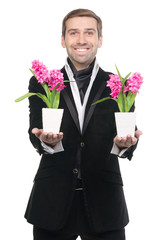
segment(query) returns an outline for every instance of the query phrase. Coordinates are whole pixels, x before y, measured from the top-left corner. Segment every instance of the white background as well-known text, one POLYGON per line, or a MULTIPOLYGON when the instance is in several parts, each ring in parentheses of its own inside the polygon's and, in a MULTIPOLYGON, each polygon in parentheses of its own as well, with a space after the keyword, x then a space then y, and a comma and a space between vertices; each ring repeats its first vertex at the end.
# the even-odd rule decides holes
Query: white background
POLYGON ((124 188, 130 216, 130 223, 126 228, 127 240, 142 240, 159 239, 160 191, 159 185, 160 181, 159 173, 160 169, 159 144, 159 124, 160 120, 159 107, 159 94, 160 82, 159 72, 160 40, 159 25, 160 21, 159 10, 159 1, 129 0, 106 0, 102 1, 84 0, 79 1, 29 0, 6 0, 0 2, 0 22, 1 26, 0 31, 0 80, 1 92, 0 96, 1 108, 0 120, 1 126, 1 147, 0 170, 0 238, 4 240, 14 239, 19 240, 27 240, 32 239, 32 226, 26 222, 23 216, 30 193, 33 179, 39 163, 40 158, 32 146, 29 141, 27 132, 29 124, 28 111, 28 100, 18 103, 14 103, 14 99, 26 93, 31 75, 28 69, 31 65, 31 61, 35 59, 42 61, 51 69, 63 67, 67 55, 60 42, 61 36, 61 23, 64 16, 70 11, 76 8, 88 8, 94 11, 101 16, 103 23, 103 34, 104 38, 103 47, 99 50, 98 57, 100 65, 104 70, 115 72, 115 65, 116 63, 123 77, 130 72, 140 72, 144 78, 144 83, 140 93, 136 99, 137 113, 137 125, 144 133, 140 140, 138 148, 131 162, 124 159, 120 160, 124 183, 124 188))

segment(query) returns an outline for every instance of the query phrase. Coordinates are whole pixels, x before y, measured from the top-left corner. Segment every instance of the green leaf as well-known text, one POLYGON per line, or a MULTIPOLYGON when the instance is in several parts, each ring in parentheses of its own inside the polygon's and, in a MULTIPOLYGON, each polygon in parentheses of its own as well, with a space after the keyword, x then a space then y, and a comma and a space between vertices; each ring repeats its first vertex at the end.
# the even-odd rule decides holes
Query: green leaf
POLYGON ((62 82, 77 82, 75 81, 65 80, 62 82))
POLYGON ((48 108, 51 108, 51 104, 46 96, 40 93, 35 94, 44 101, 48 108))
POLYGON ((36 77, 32 69, 29 68, 29 69, 34 76, 36 77))
POLYGON ((123 86, 118 96, 118 97, 117 101, 120 112, 126 112, 127 104, 127 100, 126 96, 124 92, 124 86, 123 86))
POLYGON ((131 108, 134 103, 137 93, 133 94, 130 92, 129 92, 127 96, 127 112, 129 112, 131 108))
POLYGON ((124 92, 124 89, 123 91, 123 104, 124 112, 126 112, 127 106, 127 98, 124 92))
POLYGON ((51 100, 51 93, 49 89, 47 84, 44 83, 40 85, 44 86, 43 87, 45 91, 47 97, 50 102, 51 100))
POLYGON ((57 109, 59 105, 60 97, 60 90, 58 93, 57 91, 54 98, 53 107, 54 108, 56 108, 57 109))
POLYGON ((50 103, 51 103, 52 108, 54 108, 54 101, 56 93, 56 87, 54 87, 51 93, 50 103))
POLYGON ((117 72, 119 77, 122 84, 123 85, 124 84, 124 80, 121 75, 116 65, 115 64, 117 72))
POLYGON ((117 102, 120 112, 123 112, 124 111, 123 100, 123 91, 121 90, 118 96, 117 102))
POLYGON ((19 102, 25 99, 26 98, 30 97, 34 95, 36 95, 36 93, 28 93, 24 95, 19 98, 16 99, 15 102, 19 102))
POLYGON ((44 101, 48 108, 51 108, 51 105, 46 96, 42 94, 38 93, 28 93, 24 95, 19 98, 16 99, 15 102, 19 102, 25 99, 26 98, 28 98, 35 95, 40 98, 44 101))
POLYGON ((126 99, 127 97, 127 103, 126 112, 130 112, 128 110, 130 106, 131 92, 128 92, 127 95, 126 99))
POLYGON ((91 104, 93 105, 97 104, 110 99, 111 100, 113 100, 117 102, 117 99, 116 99, 109 97, 105 97, 107 98, 103 98, 91 104))
POLYGON ((124 79, 124 84, 128 78, 131 74, 131 72, 128 74, 127 75, 124 79))
POLYGON ((130 71, 129 75, 128 73, 125 78, 122 78, 122 77, 116 65, 115 64, 117 72, 119 76, 120 80, 122 84, 123 86, 130 75, 131 73, 130 71))

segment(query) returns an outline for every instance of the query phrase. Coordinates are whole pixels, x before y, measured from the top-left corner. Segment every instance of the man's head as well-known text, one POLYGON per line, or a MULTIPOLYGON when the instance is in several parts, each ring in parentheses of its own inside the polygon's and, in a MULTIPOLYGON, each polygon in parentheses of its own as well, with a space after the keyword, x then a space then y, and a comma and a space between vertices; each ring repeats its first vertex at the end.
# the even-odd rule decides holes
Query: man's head
POLYGON ((98 36, 101 37, 102 35, 102 22, 100 17, 98 16, 92 11, 88 9, 77 9, 75 10, 74 10, 68 13, 64 18, 62 24, 62 35, 65 39, 66 27, 66 21, 71 18, 76 17, 90 17, 94 18, 97 22, 97 24, 98 36))
POLYGON ((67 49, 67 52, 70 59, 77 69, 78 70, 88 67, 95 57, 97 52, 97 49, 101 47, 102 43, 102 22, 100 18, 93 12, 87 9, 77 9, 67 14, 63 21, 62 30, 62 46, 67 49))

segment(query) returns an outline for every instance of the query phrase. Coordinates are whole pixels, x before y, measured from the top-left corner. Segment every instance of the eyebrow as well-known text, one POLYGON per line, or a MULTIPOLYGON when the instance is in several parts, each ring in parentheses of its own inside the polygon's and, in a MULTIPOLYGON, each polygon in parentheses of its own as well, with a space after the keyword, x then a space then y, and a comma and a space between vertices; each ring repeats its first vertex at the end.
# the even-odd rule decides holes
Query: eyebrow
MULTIPOLYGON (((96 29, 92 28, 86 28, 83 30, 88 31, 92 31, 96 32, 96 29)), ((71 28, 73 29, 69 29, 68 32, 75 31, 79 31, 79 29, 77 28, 71 28)))

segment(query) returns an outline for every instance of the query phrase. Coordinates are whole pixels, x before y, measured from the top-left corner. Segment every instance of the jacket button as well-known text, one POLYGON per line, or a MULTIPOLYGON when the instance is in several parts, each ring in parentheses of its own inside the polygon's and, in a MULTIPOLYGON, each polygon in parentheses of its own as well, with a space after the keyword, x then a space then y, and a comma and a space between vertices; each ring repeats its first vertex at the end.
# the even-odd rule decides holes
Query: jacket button
POLYGON ((81 142, 80 144, 81 148, 83 148, 85 144, 83 143, 85 142, 81 142))
POLYGON ((76 168, 74 168, 73 171, 74 174, 78 174, 78 169, 76 168))

